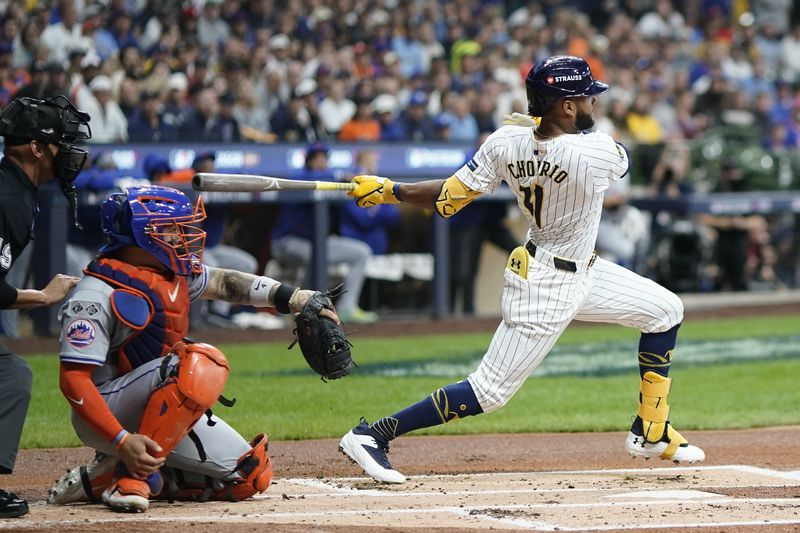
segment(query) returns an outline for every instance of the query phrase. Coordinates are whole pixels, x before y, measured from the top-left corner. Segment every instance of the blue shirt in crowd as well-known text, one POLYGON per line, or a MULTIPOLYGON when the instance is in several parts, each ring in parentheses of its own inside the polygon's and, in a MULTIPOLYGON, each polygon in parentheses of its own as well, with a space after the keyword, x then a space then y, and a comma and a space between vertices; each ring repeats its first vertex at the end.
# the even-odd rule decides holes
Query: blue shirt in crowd
POLYGON ((400 211, 396 205, 382 204, 367 208, 359 208, 355 202, 349 201, 342 204, 340 211, 340 229, 339 234, 344 237, 348 237, 362 241, 368 244, 372 250, 373 254, 379 255, 388 253, 389 243, 388 229, 400 224, 400 211))
MULTIPOLYGON (((281 205, 281 210, 275 224, 272 235, 273 241, 289 235, 311 240, 313 235, 313 207, 309 204, 287 203, 281 205)), ((307 181, 335 181, 333 173, 329 170, 319 170, 303 169, 292 176, 292 179, 307 181)))

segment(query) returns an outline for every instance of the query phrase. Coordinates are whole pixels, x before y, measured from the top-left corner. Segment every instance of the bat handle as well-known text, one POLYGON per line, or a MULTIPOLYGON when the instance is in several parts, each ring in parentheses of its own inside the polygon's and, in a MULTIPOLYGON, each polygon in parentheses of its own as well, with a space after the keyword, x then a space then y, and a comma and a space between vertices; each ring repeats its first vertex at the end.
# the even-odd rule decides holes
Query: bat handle
POLYGON ((326 190, 347 191, 351 191, 355 189, 356 185, 352 183, 332 182, 321 182, 316 182, 316 190, 326 190))

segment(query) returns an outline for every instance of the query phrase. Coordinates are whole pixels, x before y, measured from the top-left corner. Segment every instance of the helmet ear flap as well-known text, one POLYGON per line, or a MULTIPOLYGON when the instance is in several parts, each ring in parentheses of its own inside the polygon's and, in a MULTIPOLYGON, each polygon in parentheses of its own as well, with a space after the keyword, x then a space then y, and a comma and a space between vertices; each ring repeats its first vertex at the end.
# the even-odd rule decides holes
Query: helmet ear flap
POLYGON ((101 218, 102 230, 106 234, 108 241, 104 251, 110 251, 124 244, 133 238, 131 231, 131 213, 129 205, 127 203, 127 197, 126 193, 114 193, 108 197, 101 206, 101 218))
POLYGON ((110 196, 114 204, 112 224, 112 229, 113 233, 118 235, 122 233, 122 223, 121 219, 123 215, 126 196, 124 193, 116 193, 110 196))
POLYGON ((115 195, 115 200, 117 204, 117 211, 114 222, 115 230, 118 234, 126 234, 132 236, 131 217, 132 215, 129 203, 127 201, 127 196, 124 194, 115 195))

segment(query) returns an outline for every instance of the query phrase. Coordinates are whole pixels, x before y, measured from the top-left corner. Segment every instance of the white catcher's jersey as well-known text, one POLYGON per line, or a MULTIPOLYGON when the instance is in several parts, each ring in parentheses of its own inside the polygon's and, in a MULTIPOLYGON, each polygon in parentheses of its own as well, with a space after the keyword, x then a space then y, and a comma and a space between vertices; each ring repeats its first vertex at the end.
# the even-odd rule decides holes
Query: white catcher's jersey
POLYGON ((566 134, 544 141, 534 140, 533 128, 509 125, 502 127, 489 136, 472 159, 454 174, 469 189, 483 193, 493 193, 503 179, 516 196, 519 207, 531 222, 528 237, 539 247, 558 257, 578 261, 588 260, 593 252, 602 210, 603 194, 611 182, 618 180, 627 173, 629 166, 626 150, 606 134, 598 132, 582 134, 566 134))

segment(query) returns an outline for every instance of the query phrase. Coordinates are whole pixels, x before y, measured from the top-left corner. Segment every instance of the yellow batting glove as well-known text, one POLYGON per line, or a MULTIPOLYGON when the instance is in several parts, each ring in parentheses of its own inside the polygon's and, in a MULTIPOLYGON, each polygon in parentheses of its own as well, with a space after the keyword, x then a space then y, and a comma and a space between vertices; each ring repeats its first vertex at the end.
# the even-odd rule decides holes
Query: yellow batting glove
POLYGON ((359 175, 352 178, 352 183, 356 185, 355 189, 348 192, 348 196, 354 197, 358 206, 364 208, 382 204, 400 203, 394 194, 393 189, 395 183, 387 178, 369 175, 359 175))

